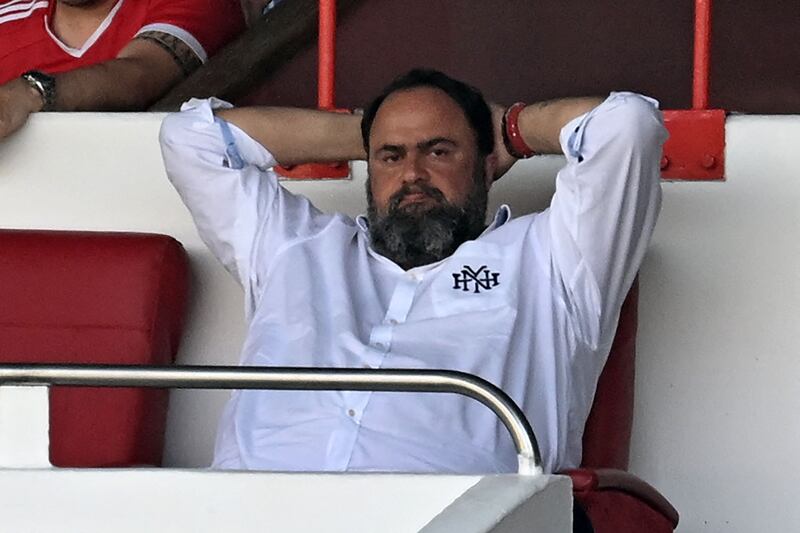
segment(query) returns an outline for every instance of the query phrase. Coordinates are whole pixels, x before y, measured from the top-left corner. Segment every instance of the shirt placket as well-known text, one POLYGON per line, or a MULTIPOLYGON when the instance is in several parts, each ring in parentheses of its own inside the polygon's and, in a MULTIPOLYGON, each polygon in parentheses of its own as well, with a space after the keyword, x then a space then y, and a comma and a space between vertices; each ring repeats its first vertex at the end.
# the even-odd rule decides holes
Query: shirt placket
MULTIPOLYGON (((406 272, 398 280, 390 299, 387 311, 381 323, 374 326, 370 332, 369 345, 366 355, 365 368, 382 369, 385 359, 391 350, 394 331, 397 326, 405 322, 413 304, 418 285, 423 281, 423 274, 419 272, 406 272)), ((356 425, 360 425, 363 414, 372 396, 372 392, 354 392, 345 394, 345 413, 356 425)), ((354 448, 358 433, 354 431, 351 449, 354 448)))

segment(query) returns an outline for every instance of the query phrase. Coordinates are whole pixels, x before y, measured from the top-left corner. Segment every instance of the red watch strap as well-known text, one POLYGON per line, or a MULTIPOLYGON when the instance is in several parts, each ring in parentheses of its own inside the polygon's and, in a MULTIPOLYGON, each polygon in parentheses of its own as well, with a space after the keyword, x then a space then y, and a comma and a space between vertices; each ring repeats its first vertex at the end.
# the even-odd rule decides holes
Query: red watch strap
POLYGON ((517 102, 510 106, 503 115, 502 128, 502 132, 504 144, 509 154, 518 159, 526 159, 536 155, 535 151, 527 145, 521 134, 519 126, 519 115, 526 106, 524 102, 517 102))

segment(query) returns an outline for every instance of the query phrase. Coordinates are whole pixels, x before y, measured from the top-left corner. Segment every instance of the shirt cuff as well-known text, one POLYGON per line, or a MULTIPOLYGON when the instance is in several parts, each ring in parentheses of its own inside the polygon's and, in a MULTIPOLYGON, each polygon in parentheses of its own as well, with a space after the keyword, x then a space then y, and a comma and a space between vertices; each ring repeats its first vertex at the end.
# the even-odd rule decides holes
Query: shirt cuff
POLYGON ((569 162, 576 160, 580 161, 580 155, 586 126, 593 116, 611 109, 631 98, 640 99, 650 103, 655 109, 659 109, 659 102, 652 98, 631 92, 611 92, 607 98, 598 106, 586 113, 577 117, 566 124, 560 132, 559 140, 563 152, 569 162))
POLYGON ((264 170, 273 167, 278 164, 272 154, 264 147, 235 125, 215 116, 214 111, 218 109, 230 109, 234 107, 231 103, 215 97, 205 99, 192 98, 181 106, 181 112, 195 115, 196 119, 207 125, 213 125, 218 128, 220 136, 226 146, 226 152, 230 159, 232 153, 246 165, 252 165, 264 170), (224 122, 226 127, 221 129, 215 122, 224 122))

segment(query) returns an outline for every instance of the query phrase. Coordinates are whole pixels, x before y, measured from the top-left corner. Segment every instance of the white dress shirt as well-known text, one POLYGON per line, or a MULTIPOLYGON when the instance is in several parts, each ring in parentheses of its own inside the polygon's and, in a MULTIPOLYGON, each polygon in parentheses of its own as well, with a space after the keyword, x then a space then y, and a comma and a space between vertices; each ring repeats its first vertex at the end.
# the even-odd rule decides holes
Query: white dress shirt
MULTIPOLYGON (((366 218, 321 213, 306 199, 281 188, 271 168, 277 163, 268 150, 234 126, 215 118, 211 109, 226 104, 218 100, 192 100, 164 121, 160 137, 167 173, 192 214, 203 241, 244 288, 249 329, 240 359, 244 365, 356 368, 415 368, 459 370, 477 375, 504 389, 527 415, 537 436, 546 472, 577 466, 581 461, 583 431, 599 376, 612 342, 621 305, 642 260, 660 208, 659 161, 666 134, 655 101, 630 93, 614 93, 600 106, 567 124, 559 134, 567 165, 559 172, 550 209, 512 219, 508 206, 501 207, 484 233, 442 261, 406 271, 371 249, 366 218)), ((477 473, 517 471, 517 456, 509 434, 492 412, 474 400, 454 395, 353 392, 234 391, 221 419, 213 465, 220 468, 289 471, 395 471, 477 473)))

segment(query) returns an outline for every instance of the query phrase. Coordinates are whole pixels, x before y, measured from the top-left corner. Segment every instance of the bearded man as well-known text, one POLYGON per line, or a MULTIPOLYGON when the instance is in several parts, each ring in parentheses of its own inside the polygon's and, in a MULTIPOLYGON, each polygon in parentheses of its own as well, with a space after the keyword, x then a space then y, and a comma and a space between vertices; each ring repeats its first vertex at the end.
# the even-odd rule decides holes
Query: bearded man
MULTIPOLYGON (((234 108, 218 100, 190 101, 181 113, 166 117, 160 133, 167 174, 191 212, 203 241, 244 288, 248 332, 241 359, 244 365, 356 368, 450 369, 476 374, 505 390, 526 413, 537 435, 546 473, 580 465, 581 439, 597 382, 615 332, 620 306, 640 266, 660 208, 659 164, 665 132, 655 101, 630 93, 614 93, 605 99, 575 98, 536 104, 490 107, 476 89, 436 71, 415 70, 395 80, 360 116, 311 110, 276 108, 234 108), (279 185, 272 167, 309 161, 368 159, 367 215, 352 219, 341 214, 325 214, 279 185), (559 173, 550 209, 514 218, 504 205, 486 226, 487 193, 516 160, 536 153, 564 153, 567 164, 559 173)), ((291 471, 387 471, 480 473, 517 471, 517 457, 511 439, 491 412, 467 397, 360 392, 300 392, 247 390, 233 392, 220 424, 213 464, 216 468, 291 471)))

